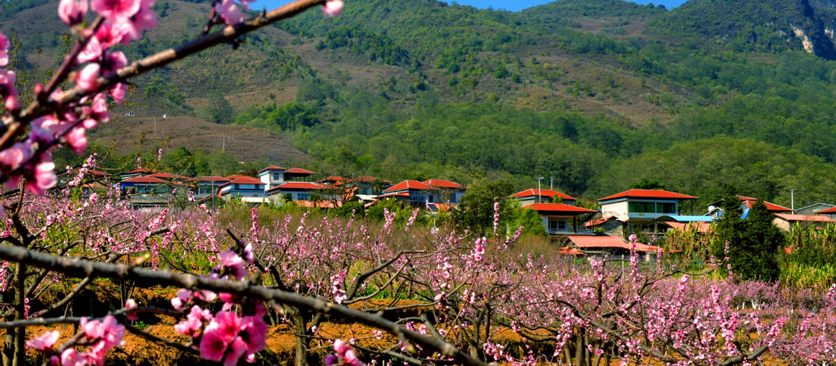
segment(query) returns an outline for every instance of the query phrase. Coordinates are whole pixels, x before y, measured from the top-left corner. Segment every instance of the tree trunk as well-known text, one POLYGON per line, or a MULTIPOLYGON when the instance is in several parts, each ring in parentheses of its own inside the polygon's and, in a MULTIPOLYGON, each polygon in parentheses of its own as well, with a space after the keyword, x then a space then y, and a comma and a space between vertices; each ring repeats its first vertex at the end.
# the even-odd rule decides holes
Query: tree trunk
POLYGON ((585 348, 584 341, 584 330, 580 329, 576 338, 575 361, 575 366, 585 366, 584 357, 584 352, 585 348))
POLYGON ((294 324, 296 336, 295 359, 295 366, 309 366, 307 355, 309 342, 309 338, 307 338, 307 319, 309 315, 308 313, 295 308, 292 318, 294 324))
MULTIPOLYGON (((26 266, 22 263, 17 263, 14 281, 14 294, 15 298, 14 309, 14 320, 24 320, 25 316, 25 274, 26 266)), ((25 327, 14 328, 13 351, 11 366, 20 366, 25 364, 25 327)))

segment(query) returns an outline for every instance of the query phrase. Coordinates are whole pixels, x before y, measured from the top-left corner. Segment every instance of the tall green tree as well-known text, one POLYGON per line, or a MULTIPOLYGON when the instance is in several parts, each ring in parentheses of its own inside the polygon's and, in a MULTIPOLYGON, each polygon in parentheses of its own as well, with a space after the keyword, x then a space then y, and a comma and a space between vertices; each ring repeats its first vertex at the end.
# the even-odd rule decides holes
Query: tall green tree
POLYGON ((453 220, 462 227, 468 228, 474 232, 482 235, 492 230, 494 218, 494 202, 500 202, 500 212, 503 212, 506 204, 505 198, 512 194, 514 187, 512 183, 504 179, 498 180, 487 180, 475 183, 470 186, 467 192, 463 197, 458 210, 454 211, 453 216, 453 220))
POLYGON ((780 270, 777 260, 778 249, 785 243, 785 238, 779 229, 772 224, 773 216, 767 209, 765 204, 760 199, 752 206, 746 218, 742 219, 743 210, 741 201, 734 196, 730 195, 725 197, 722 206, 724 211, 717 225, 720 240, 714 243, 713 251, 715 256, 721 258, 725 256, 725 247, 728 242, 728 257, 734 279, 738 281, 755 280, 774 281, 779 278, 780 270))

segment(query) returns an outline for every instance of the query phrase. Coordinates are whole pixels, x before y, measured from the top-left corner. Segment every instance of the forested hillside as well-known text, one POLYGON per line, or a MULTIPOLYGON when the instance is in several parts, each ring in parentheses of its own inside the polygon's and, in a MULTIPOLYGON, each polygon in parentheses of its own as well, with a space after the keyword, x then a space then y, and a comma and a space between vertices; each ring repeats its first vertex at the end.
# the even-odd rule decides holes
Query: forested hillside
MULTIPOLYGON (((616 0, 563 0, 518 12, 483 10, 431 0, 349 0, 342 16, 329 20, 314 12, 246 37, 238 48, 215 49, 142 78, 131 100, 136 106, 117 109, 120 114, 133 109, 144 115, 169 114, 199 118, 208 123, 233 124, 285 134, 283 139, 312 158, 309 167, 319 172, 381 176, 393 180, 408 178, 449 178, 465 184, 486 177, 511 180, 519 189, 536 184, 535 176, 554 177, 557 188, 581 197, 594 198, 621 190, 644 178, 660 181, 666 188, 700 196, 702 202, 715 201, 729 183, 742 193, 789 205, 789 189, 796 189, 796 204, 836 200, 836 131, 836 57, 833 39, 834 3, 823 0, 693 0, 674 10, 616 0)), ((0 15, 0 30, 17 31, 25 59, 18 68, 48 68, 64 49, 57 24, 54 0, 22 0, 0 15)), ((142 42, 125 49, 131 60, 146 56, 199 34, 210 7, 204 2, 156 1, 161 27, 148 33, 142 42)), ((149 150, 164 144, 166 135, 145 124, 145 147, 149 150)), ((103 126, 97 134, 102 147, 122 131, 117 123, 103 126)), ((219 135, 212 144, 188 146, 196 156, 218 149, 219 135)), ((241 148, 231 159, 252 162, 259 158, 241 148)), ((120 153, 125 154, 125 138, 120 138, 120 153)))

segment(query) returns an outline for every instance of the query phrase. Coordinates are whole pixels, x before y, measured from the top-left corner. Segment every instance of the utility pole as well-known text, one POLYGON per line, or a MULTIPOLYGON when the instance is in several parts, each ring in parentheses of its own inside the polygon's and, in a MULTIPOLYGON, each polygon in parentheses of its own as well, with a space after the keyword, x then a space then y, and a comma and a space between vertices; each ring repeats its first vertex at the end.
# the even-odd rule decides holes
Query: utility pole
POLYGON ((795 213, 794 206, 794 193, 795 189, 790 189, 791 193, 791 208, 793 213, 795 213))
POLYGON ((539 177, 537 178, 538 182, 538 197, 536 201, 538 203, 542 200, 541 185, 541 180, 545 179, 543 178, 545 177, 539 177))
POLYGON ((554 178, 553 176, 550 176, 550 189, 553 190, 553 186, 554 178))

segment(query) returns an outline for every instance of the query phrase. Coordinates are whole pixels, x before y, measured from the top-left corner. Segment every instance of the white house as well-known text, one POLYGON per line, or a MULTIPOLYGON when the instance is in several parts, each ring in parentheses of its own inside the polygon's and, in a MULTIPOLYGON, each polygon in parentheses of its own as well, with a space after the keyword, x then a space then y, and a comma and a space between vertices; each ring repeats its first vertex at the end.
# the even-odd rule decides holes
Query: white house
POLYGON ((681 211, 681 202, 687 200, 696 200, 698 197, 662 190, 631 189, 617 194, 602 198, 598 200, 601 207, 601 213, 603 217, 613 216, 618 220, 631 227, 653 224, 654 220, 662 216, 679 215, 681 211))

